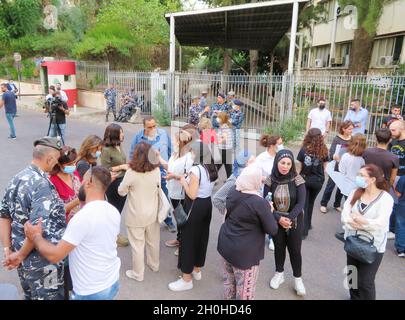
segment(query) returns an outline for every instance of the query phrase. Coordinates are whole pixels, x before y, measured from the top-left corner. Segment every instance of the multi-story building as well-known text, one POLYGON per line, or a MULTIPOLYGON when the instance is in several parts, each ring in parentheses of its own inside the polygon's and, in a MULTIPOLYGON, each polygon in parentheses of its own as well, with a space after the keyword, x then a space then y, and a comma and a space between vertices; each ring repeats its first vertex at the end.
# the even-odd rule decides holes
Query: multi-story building
MULTIPOLYGON (((324 72, 333 74, 345 72, 348 68, 350 52, 354 36, 355 14, 355 9, 348 7, 344 8, 339 6, 338 0, 320 0, 314 1, 314 5, 325 5, 325 18, 322 22, 312 24, 311 28, 307 28, 299 31, 304 35, 303 47, 299 59, 301 72, 324 72)), ((378 24, 376 35, 374 41, 370 64, 369 73, 390 73, 400 64, 405 64, 405 21, 404 17, 405 9, 405 0, 396 0, 385 5, 378 24)))

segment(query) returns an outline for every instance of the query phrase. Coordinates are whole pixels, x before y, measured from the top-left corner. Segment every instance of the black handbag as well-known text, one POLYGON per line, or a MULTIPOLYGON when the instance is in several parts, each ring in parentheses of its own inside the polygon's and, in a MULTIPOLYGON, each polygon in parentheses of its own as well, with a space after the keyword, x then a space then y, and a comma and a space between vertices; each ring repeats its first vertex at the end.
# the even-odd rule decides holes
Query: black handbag
MULTIPOLYGON (((183 206, 180 201, 179 203, 175 209, 174 208, 173 214, 175 218, 176 222, 177 228, 183 228, 186 224, 187 222, 194 205, 195 200, 194 200, 191 205, 190 209, 189 210, 187 214, 185 211, 183 206)), ((201 171, 199 167, 197 165, 197 167, 199 170, 200 175, 199 180, 199 186, 201 182, 201 171)))
POLYGON ((344 245, 344 249, 348 255, 357 260, 363 263, 368 264, 372 264, 375 260, 377 256, 377 248, 373 245, 374 237, 371 235, 369 236, 365 234, 359 234, 356 230, 356 234, 351 236, 346 237, 345 243, 344 245))

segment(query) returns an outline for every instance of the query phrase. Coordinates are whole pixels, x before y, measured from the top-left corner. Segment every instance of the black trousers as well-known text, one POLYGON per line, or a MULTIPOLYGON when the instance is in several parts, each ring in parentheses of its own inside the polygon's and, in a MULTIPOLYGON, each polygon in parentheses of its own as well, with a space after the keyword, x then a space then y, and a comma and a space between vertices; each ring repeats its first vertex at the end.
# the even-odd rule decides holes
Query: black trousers
MULTIPOLYGON (((209 231, 212 214, 212 206, 211 197, 207 198, 196 198, 191 212, 186 225, 179 230, 179 242, 180 240, 178 263, 178 268, 181 269, 182 273, 191 274, 195 266, 196 267, 203 267, 205 263, 207 249, 209 237, 209 231)), ((187 213, 192 201, 186 197, 184 209, 187 213)))
POLYGON ((126 199, 126 195, 125 197, 121 197, 118 193, 118 188, 123 179, 123 177, 115 179, 112 183, 111 183, 106 192, 107 199, 110 204, 112 205, 121 213, 124 207, 126 199))
POLYGON ((357 289, 356 286, 356 272, 352 273, 353 281, 351 284, 349 281, 349 291, 351 300, 375 300, 376 298, 375 280, 376 274, 382 261, 384 253, 378 253, 375 261, 371 264, 366 264, 362 263, 355 259, 347 255, 347 267, 354 266, 357 270, 357 289))
POLYGON ((225 167, 227 177, 228 179, 231 175, 233 170, 233 151, 232 149, 226 150, 227 149, 222 149, 221 152, 221 163, 216 165, 218 172, 221 168, 223 164, 225 167))
POLYGON ((304 231, 302 235, 307 236, 310 228, 313 226, 311 224, 312 220, 312 214, 315 201, 317 196, 321 190, 325 180, 315 176, 305 176, 306 194, 306 198, 304 212, 304 231))
POLYGON ((275 247, 275 256, 276 272, 283 272, 286 256, 286 248, 288 249, 294 277, 301 277, 302 273, 302 258, 301 254, 302 236, 304 224, 304 218, 302 213, 297 218, 297 226, 290 229, 287 234, 284 228, 279 225, 278 233, 273 239, 275 247))
MULTIPOLYGON (((327 207, 329 201, 332 195, 333 191, 335 187, 335 182, 330 178, 328 178, 328 181, 324 191, 323 196, 321 202, 321 206, 327 207)), ((343 195, 338 187, 336 190, 335 196, 335 200, 333 205, 334 209, 340 207, 343 196, 343 195)))

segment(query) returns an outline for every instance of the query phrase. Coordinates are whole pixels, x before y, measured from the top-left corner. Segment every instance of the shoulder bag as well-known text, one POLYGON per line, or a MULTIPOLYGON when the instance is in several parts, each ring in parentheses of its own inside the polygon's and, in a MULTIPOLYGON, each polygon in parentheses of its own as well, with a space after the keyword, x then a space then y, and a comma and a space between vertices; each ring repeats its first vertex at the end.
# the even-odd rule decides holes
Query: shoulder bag
MULTIPOLYGON (((194 200, 191 205, 190 209, 189 210, 187 214, 185 211, 183 206, 180 201, 179 203, 175 209, 174 208, 173 214, 175 218, 177 226, 179 229, 185 226, 187 222, 194 205, 195 200, 194 200)), ((200 174, 199 179, 199 186, 201 182, 201 171, 198 165, 197 167, 198 169, 200 174)))

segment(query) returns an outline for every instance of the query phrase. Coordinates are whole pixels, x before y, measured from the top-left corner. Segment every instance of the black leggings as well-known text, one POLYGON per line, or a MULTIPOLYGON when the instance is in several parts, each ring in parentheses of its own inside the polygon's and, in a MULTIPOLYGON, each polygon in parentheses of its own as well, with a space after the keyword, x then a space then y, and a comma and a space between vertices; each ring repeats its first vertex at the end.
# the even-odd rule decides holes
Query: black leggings
POLYGON ((356 271, 354 270, 347 275, 352 277, 352 282, 349 281, 349 288, 350 296, 351 300, 376 300, 375 277, 383 258, 383 253, 378 253, 375 261, 371 264, 366 264, 362 263, 355 259, 347 255, 347 265, 349 269, 355 267, 357 271, 357 289, 352 287, 356 285, 355 281, 356 279, 356 271))
POLYGON ((300 214, 297 218, 297 224, 296 228, 289 229, 288 234, 285 230, 280 224, 279 226, 278 233, 273 239, 275 247, 275 256, 276 272, 280 273, 284 271, 284 265, 286 257, 286 248, 288 249, 294 277, 301 277, 302 273, 302 261, 301 250, 303 227, 303 214, 300 214))
POLYGON ((232 149, 226 150, 227 149, 222 149, 221 152, 221 163, 216 165, 218 172, 221 168, 223 164, 225 167, 227 177, 228 179, 231 175, 233 170, 233 151, 232 149))
MULTIPOLYGON (((194 204, 194 205, 187 222, 179 231, 180 244, 179 251, 178 268, 185 274, 191 274, 195 266, 196 267, 203 267, 205 263, 207 249, 209 237, 209 231, 212 214, 212 206, 211 197, 207 198, 196 198, 194 204)), ((186 197, 185 204, 185 210, 187 213, 191 205, 191 200, 186 197)))
POLYGON ((311 224, 312 220, 312 216, 314 204, 317 196, 321 190, 324 180, 314 176, 309 176, 305 178, 306 184, 305 182, 306 188, 306 198, 304 212, 304 231, 303 236, 307 236, 310 228, 313 226, 311 224))
POLYGON ((107 199, 109 203, 115 207, 115 208, 119 211, 120 215, 124 207, 126 199, 126 196, 122 197, 118 194, 118 188, 123 179, 123 177, 114 180, 109 186, 106 192, 107 199))

